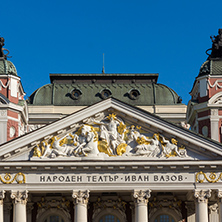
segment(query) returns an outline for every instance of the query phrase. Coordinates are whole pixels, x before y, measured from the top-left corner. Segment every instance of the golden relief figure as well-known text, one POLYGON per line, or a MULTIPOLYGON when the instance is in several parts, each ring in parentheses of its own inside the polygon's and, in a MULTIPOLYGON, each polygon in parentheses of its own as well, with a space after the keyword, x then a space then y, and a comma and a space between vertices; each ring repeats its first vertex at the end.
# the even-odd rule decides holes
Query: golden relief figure
POLYGON ((99 115, 99 119, 91 117, 83 122, 85 122, 85 124, 78 125, 73 132, 66 133, 60 137, 58 136, 54 136, 46 141, 46 140, 41 141, 41 143, 33 148, 33 156, 41 158, 54 158, 60 156, 67 157, 102 156, 106 155, 110 156, 135 156, 158 157, 163 157, 167 158, 174 157, 187 157, 186 148, 182 146, 178 147, 178 142, 175 138, 167 139, 158 133, 151 135, 147 131, 142 130, 140 126, 126 125, 125 122, 114 113, 112 113, 106 116, 99 115))

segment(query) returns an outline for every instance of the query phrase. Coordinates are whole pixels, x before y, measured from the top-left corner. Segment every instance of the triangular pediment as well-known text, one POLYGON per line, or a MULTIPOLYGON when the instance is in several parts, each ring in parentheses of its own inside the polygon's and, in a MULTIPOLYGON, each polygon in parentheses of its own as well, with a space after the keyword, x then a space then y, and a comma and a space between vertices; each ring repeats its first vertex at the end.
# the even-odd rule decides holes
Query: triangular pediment
POLYGON ((222 148, 221 144, 203 137, 181 127, 177 126, 143 110, 137 108, 112 98, 110 98, 74 113, 32 132, 4 144, 0 145, 0 155, 1 161, 52 161, 56 160, 65 161, 77 161, 97 159, 108 159, 128 160, 141 159, 149 161, 161 161, 170 160, 174 161, 185 160, 189 161, 194 160, 222 160, 222 148))

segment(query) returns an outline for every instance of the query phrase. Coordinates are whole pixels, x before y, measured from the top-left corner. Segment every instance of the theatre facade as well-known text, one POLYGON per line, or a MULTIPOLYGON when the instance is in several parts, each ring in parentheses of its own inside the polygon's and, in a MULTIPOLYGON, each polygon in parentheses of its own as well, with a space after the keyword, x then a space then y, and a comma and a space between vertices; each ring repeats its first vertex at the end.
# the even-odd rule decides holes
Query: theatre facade
POLYGON ((221 170, 222 158, 221 144, 166 121, 141 109, 129 105, 113 98, 110 98, 81 110, 2 145, 0 150, 1 158, 0 166, 1 170, 1 213, 4 209, 4 220, 1 214, 1 221, 24 221, 27 214, 27 221, 45 222, 52 221, 68 222, 73 221, 119 221, 123 222, 130 221, 134 222, 151 221, 208 221, 208 216, 219 219, 217 207, 221 210, 222 186, 222 174, 221 170))
MULTIPOLYGON (((166 86, 157 83, 158 74, 50 74, 51 83, 41 87, 32 94, 28 101, 24 101, 24 92, 15 68, 13 64, 7 60, 7 56, 0 49, 0 127, 1 131, 0 140, 0 222, 128 222, 222 222, 222 165, 221 122, 222 111, 220 79, 222 75, 221 54, 215 53, 222 48, 222 31, 213 41, 211 55, 201 68, 191 91, 192 100, 188 103, 188 112, 186 105, 182 104, 181 99, 173 90, 166 86)), ((4 42, 1 38, 2 46, 4 42)))

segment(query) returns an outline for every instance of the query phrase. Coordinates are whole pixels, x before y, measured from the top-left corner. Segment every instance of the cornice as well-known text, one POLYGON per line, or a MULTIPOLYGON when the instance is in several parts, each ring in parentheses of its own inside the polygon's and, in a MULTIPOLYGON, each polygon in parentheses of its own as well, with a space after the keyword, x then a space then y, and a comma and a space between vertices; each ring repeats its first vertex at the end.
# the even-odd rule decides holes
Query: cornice
POLYGON ((44 161, 28 161, 24 162, 18 161, 5 162, 0 162, 0 170, 20 170, 24 169, 33 171, 46 170, 51 170, 62 171, 67 170, 96 171, 101 170, 114 171, 112 170, 120 171, 124 171, 128 170, 133 171, 153 171, 157 172, 158 171, 162 171, 167 169, 170 171, 176 171, 181 170, 185 171, 200 170, 210 170, 217 171, 222 169, 222 160, 214 160, 212 165, 212 160, 206 161, 184 160, 183 161, 179 160, 174 161, 170 160, 152 160, 148 158, 142 161, 137 158, 130 158, 124 161, 119 158, 111 158, 113 159, 108 158, 101 160, 96 160, 95 164, 95 159, 90 161, 85 158, 84 161, 82 157, 75 161, 73 159, 68 161, 66 157, 66 159, 63 163, 63 161, 48 161, 50 160, 44 161))
POLYGON ((190 131, 177 126, 145 111, 131 106, 114 99, 108 99, 93 105, 61 119, 57 121, 43 127, 31 133, 26 134, 23 136, 2 145, 0 153, 3 155, 10 154, 10 152, 14 152, 16 146, 17 149, 26 147, 30 149, 34 146, 30 144, 36 143, 40 140, 47 136, 63 130, 64 129, 69 128, 71 129, 74 124, 80 122, 86 118, 94 115, 105 110, 111 112, 115 110, 119 113, 120 116, 124 116, 133 121, 136 121, 137 124, 151 126, 157 130, 172 135, 177 138, 187 141, 191 144, 221 156, 222 154, 221 144, 218 143, 200 136, 190 131))

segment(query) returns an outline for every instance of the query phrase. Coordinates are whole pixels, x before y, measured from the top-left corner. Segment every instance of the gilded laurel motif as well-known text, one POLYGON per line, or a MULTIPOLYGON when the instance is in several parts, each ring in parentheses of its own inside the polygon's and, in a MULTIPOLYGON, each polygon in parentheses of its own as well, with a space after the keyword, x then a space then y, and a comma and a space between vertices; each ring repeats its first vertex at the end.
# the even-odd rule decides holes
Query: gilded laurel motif
POLYGON ((13 176, 12 178, 12 175, 8 173, 7 172, 3 178, 2 177, 0 174, 0 181, 5 184, 11 184, 15 181, 19 184, 26 183, 26 179, 24 174, 20 172, 13 176))
POLYGON ((98 156, 104 155, 113 156, 139 156, 167 158, 174 157, 187 157, 187 153, 184 146, 178 146, 178 142, 175 138, 167 139, 162 135, 158 133, 151 134, 141 129, 141 127, 132 125, 127 125, 122 119, 117 117, 116 113, 112 113, 106 116, 103 114, 98 114, 95 118, 91 117, 83 121, 83 124, 76 124, 75 128, 71 131, 60 135, 62 136, 54 136, 47 140, 43 140, 33 148, 32 156, 42 158, 48 157, 49 158, 54 158, 60 156, 70 157, 71 156, 75 157, 98 156))
POLYGON ((196 182, 202 183, 206 181, 210 183, 217 183, 217 182, 222 180, 222 173, 217 173, 217 174, 212 172, 208 175, 205 173, 201 171, 197 173, 196 176, 196 182))

